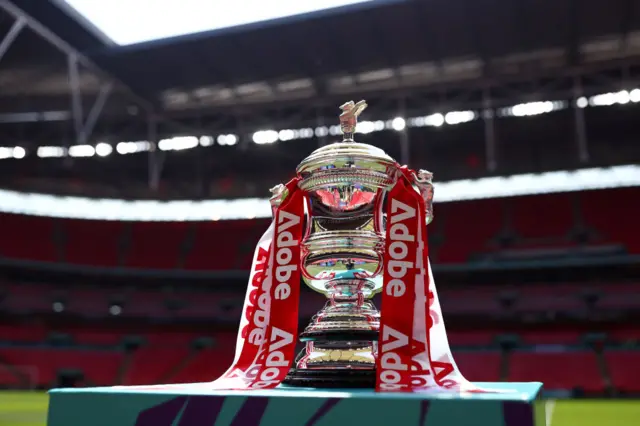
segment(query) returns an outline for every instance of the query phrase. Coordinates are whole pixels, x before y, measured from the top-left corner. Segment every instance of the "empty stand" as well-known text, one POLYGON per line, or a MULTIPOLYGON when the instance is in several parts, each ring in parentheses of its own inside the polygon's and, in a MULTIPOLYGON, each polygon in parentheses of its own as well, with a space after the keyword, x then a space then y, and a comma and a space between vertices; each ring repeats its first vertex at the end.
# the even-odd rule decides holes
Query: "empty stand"
POLYGON ((574 351, 550 352, 535 351, 515 351, 510 354, 509 363, 509 380, 519 382, 540 381, 544 383, 545 389, 552 390, 580 388, 587 392, 602 392, 604 388, 604 382, 598 366, 596 355, 593 351, 574 351))
POLYGON ((452 313, 457 314, 461 313, 472 314, 498 314, 502 311, 494 288, 476 287, 478 288, 454 290, 443 290, 439 296, 444 313, 452 313))
POLYGON ((166 269, 178 268, 181 255, 182 247, 183 243, 187 237, 187 230, 190 224, 181 222, 131 222, 131 244, 126 263, 126 266, 137 268, 166 269))
POLYGON ((640 197, 638 188, 625 188, 603 191, 587 191, 580 193, 581 209, 585 225, 588 229, 596 232, 596 238, 610 243, 622 243, 630 253, 640 253, 640 238, 637 238, 638 220, 638 213, 640 209, 640 197))
POLYGON ((448 333, 449 344, 452 346, 477 346, 479 347, 492 345, 496 336, 501 333, 495 331, 479 330, 472 331, 454 331, 448 333))
POLYGON ((120 244, 124 227, 123 222, 117 221, 70 220, 64 220, 62 222, 66 237, 65 254, 65 260, 70 263, 94 266, 114 266, 118 265, 119 258, 120 244))
POLYGON ((251 243, 251 235, 255 224, 250 221, 238 221, 213 222, 201 222, 197 224, 194 244, 185 263, 185 268, 198 270, 215 269, 236 269, 250 267, 250 258, 258 238, 251 243))
POLYGON ((502 229, 503 215, 502 200, 497 199, 477 200, 473 201, 439 204, 434 208, 437 219, 444 221, 444 242, 437 252, 439 263, 462 263, 468 261, 471 255, 485 250, 491 239, 499 234, 502 229))
POLYGON ((37 386, 53 386, 56 382, 59 373, 64 370, 81 371, 84 376, 86 383, 104 386, 113 385, 123 357, 122 353, 117 351, 81 350, 72 349, 42 348, 9 347, 0 349, 0 357, 17 369, 28 373, 37 386))
POLYGON ((607 350, 604 354, 608 370, 613 385, 618 391, 633 393, 640 393, 640 350, 607 350))
POLYGON ((170 378, 170 383, 187 383, 211 381, 215 380, 223 374, 231 364, 233 360, 233 351, 232 347, 227 347, 204 349, 200 351, 180 370, 170 378))
POLYGON ((79 345, 111 346, 113 347, 122 343, 123 337, 123 333, 118 331, 100 330, 90 330, 82 329, 80 330, 74 330, 70 333, 75 343, 79 345))
POLYGON ((138 349, 133 353, 131 362, 123 378, 122 385, 141 385, 160 384, 180 363, 186 359, 190 352, 186 345, 179 347, 143 347, 138 349))
POLYGON ((53 261, 58 260, 53 237, 54 219, 43 217, 8 214, 0 214, 0 256, 10 258, 41 261, 53 261))
POLYGON ((48 332, 45 327, 37 325, 0 325, 0 342, 31 343, 38 343, 45 340, 48 332))
POLYGON ((568 331, 556 330, 545 331, 527 331, 518 333, 521 338, 522 343, 526 344, 535 345, 576 345, 580 343, 580 339, 583 333, 569 330, 568 331))
POLYGON ((454 351, 453 356, 457 366, 464 377, 471 381, 480 382, 493 382, 501 380, 500 374, 501 354, 499 351, 454 351))
POLYGON ((522 286, 517 289, 517 296, 514 306, 514 311, 522 313, 533 312, 578 312, 586 310, 586 305, 581 296, 580 288, 573 285, 551 285, 539 284, 537 285, 522 286))
MULTIPOLYGON (((637 228, 637 213, 640 209, 640 199, 637 188, 629 188, 496 199, 488 199, 436 204, 436 220, 430 229, 438 236, 432 251, 433 260, 442 264, 463 263, 479 256, 496 260, 510 260, 567 254, 615 254, 625 249, 630 253, 640 253, 640 241, 632 230, 637 228), (577 231, 582 231, 579 246, 576 242, 577 231)), ((124 260, 122 266, 155 269, 236 270, 249 268, 255 244, 268 226, 268 220, 259 219, 191 223, 175 222, 119 222, 61 219, 2 214, 0 222, 0 257, 51 261, 60 260, 59 253, 68 263, 97 266, 117 266, 124 260), (54 230, 58 225, 67 242, 59 251, 54 244, 54 230)))
POLYGON ((526 239, 561 239, 567 235, 572 229, 575 222, 574 218, 572 200, 572 194, 548 194, 525 197, 519 197, 515 199, 509 200, 511 222, 513 230, 517 236, 526 239))

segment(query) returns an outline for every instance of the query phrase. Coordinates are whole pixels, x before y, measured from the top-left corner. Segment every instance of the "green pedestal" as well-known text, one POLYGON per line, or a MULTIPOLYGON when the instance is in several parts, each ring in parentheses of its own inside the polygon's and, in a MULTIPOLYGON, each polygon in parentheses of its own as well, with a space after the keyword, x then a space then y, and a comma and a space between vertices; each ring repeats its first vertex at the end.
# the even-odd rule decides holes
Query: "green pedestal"
POLYGON ((140 389, 118 388, 61 389, 50 391, 48 426, 313 426, 367 425, 372 426, 543 426, 545 421, 544 403, 539 399, 542 385, 538 383, 478 383, 484 389, 500 389, 508 392, 500 393, 376 393, 371 390, 317 390, 290 388, 261 391, 209 391, 202 387, 185 385, 179 388, 140 389))

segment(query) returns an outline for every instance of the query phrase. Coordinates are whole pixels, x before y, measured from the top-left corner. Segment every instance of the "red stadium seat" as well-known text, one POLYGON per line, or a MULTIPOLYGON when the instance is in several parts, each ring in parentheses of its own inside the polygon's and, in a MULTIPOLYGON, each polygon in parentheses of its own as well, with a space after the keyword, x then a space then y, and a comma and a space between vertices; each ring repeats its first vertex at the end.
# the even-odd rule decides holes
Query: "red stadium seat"
POLYGON ((192 360, 182 369, 168 380, 172 383, 187 383, 211 381, 216 379, 224 373, 232 363, 234 352, 231 346, 224 348, 218 348, 204 349, 198 352, 192 360))
POLYGON ((526 344, 542 345, 553 344, 574 345, 580 343, 581 332, 569 331, 560 331, 552 330, 550 331, 531 331, 518 333, 521 337, 522 342, 526 344))
POLYGON ((436 206, 436 214, 439 220, 444 221, 444 243, 438 250, 438 263, 462 263, 468 261, 472 254, 481 252, 486 249, 490 239, 498 235, 502 227, 502 200, 494 199, 490 200, 479 200, 440 204, 436 206))
POLYGON ((500 368, 501 362, 501 352, 497 351, 454 351, 453 356, 457 366, 464 377, 473 382, 493 382, 501 380, 500 368))
MULTIPOLYGON (((15 388, 19 388, 29 386, 29 383, 24 383, 24 380, 22 378, 23 375, 21 371, 12 368, 0 361, 0 386, 4 387, 15 388)), ((29 380, 28 375, 25 379, 29 380)))
POLYGON ((41 326, 30 324, 28 325, 0 325, 0 342, 32 343, 38 343, 44 341, 47 335, 47 330, 41 326))
POLYGON ((595 352, 589 351, 543 352, 516 351, 510 354, 509 363, 509 380, 519 382, 540 381, 544 383, 545 389, 552 390, 580 388, 587 392, 602 392, 605 386, 603 378, 600 373, 595 352))
POLYGON ((525 239, 564 238, 571 230, 574 223, 572 200, 572 194, 549 194, 543 195, 520 197, 509 200, 512 224, 517 236, 525 239))
POLYGON ((120 240, 124 227, 123 222, 115 221, 73 220, 63 220, 62 224, 66 234, 66 261, 69 263, 96 266, 117 266, 119 258, 120 240))
POLYGON ((34 216, 7 214, 0 214, 0 256, 10 258, 23 259, 41 261, 53 261, 57 260, 57 255, 53 237, 54 224, 56 219, 34 216))
POLYGON ((580 193, 581 209, 585 224, 590 229, 597 231, 600 238, 606 241, 623 243, 630 253, 640 253, 640 240, 632 230, 637 229, 638 223, 637 215, 640 210, 640 191, 636 188, 624 188, 620 189, 593 191, 587 191, 580 193))
POLYGON ((168 374, 188 357, 189 351, 186 345, 182 347, 143 347, 138 349, 133 353, 131 362, 123 378, 122 385, 143 385, 160 384, 163 379, 167 378, 168 374))
POLYGON ((609 332, 609 340, 619 343, 625 343, 640 342, 640 327, 617 327, 609 332))
POLYGON ((252 221, 235 220, 222 222, 217 221, 207 222, 201 222, 197 224, 195 240, 185 264, 186 269, 209 270, 228 269, 232 270, 241 268, 248 269, 254 248, 260 237, 253 238, 256 233, 256 224, 252 221))
POLYGON ((75 343, 79 345, 115 346, 121 343, 123 339, 123 333, 115 331, 93 330, 75 330, 70 332, 71 335, 75 343))
POLYGON ((187 230, 191 224, 183 222, 132 222, 132 239, 128 257, 127 256, 126 266, 137 268, 166 269, 170 269, 177 268, 179 265, 183 241, 187 238, 187 230))
POLYGON ((620 391, 632 393, 640 393, 640 350, 606 350, 604 355, 608 370, 613 386, 620 391))
POLYGON ((494 339, 499 333, 495 331, 477 330, 472 331, 457 331, 449 332, 448 335, 449 342, 451 346, 487 346, 494 343, 494 339))
POLYGON ((59 371, 65 369, 82 371, 87 383, 102 386, 113 385, 115 381, 123 356, 121 352, 72 349, 30 348, 10 348, 0 348, 0 357, 21 371, 27 372, 35 381, 35 385, 48 387, 54 385, 59 371))

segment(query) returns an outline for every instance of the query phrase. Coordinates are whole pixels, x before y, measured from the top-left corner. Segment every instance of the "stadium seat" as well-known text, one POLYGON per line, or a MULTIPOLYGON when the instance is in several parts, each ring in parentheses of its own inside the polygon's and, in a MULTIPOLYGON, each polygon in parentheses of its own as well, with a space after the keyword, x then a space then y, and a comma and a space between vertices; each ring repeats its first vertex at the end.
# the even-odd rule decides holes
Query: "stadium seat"
POLYGON ((450 313, 457 314, 463 313, 472 315, 475 314, 479 315, 486 314, 490 315, 500 313, 501 307, 494 288, 489 287, 487 288, 461 289, 457 290, 443 290, 439 295, 440 301, 444 314, 450 313))
POLYGON ((640 343, 640 327, 618 327, 608 332, 609 340, 615 343, 640 343))
POLYGON ((113 385, 123 358, 122 353, 117 351, 100 351, 96 350, 45 348, 38 347, 34 348, 24 348, 9 347, 0 349, 0 356, 8 363, 12 365, 18 370, 27 373, 37 386, 51 387, 56 383, 58 373, 62 370, 78 370, 82 372, 86 383, 101 386, 113 385))
POLYGON ((132 359, 123 377, 122 385, 143 385, 160 384, 163 379, 167 378, 169 373, 188 357, 189 351, 188 347, 185 345, 181 347, 143 347, 136 350, 132 355, 132 359))
POLYGON ((524 239, 555 239, 560 240, 570 232, 574 224, 572 200, 572 194, 550 194, 531 196, 519 197, 509 200, 512 227, 517 236, 524 239))
POLYGON ((195 241, 187 258, 185 264, 186 269, 209 270, 249 268, 254 248, 259 238, 253 238, 256 231, 256 225, 251 221, 235 220, 222 222, 214 221, 197 223, 195 241))
POLYGON ((606 350, 604 355, 608 370, 613 386, 619 391, 631 393, 640 393, 640 350, 606 350))
POLYGON ((557 285, 535 284, 531 285, 518 287, 517 292, 517 297, 513 308, 515 312, 523 313, 534 312, 578 312, 586 310, 586 305, 581 296, 579 287, 568 285, 557 285))
POLYGON ((599 369, 595 353, 591 351, 581 351, 548 352, 514 351, 509 355, 509 380, 519 382, 540 381, 544 383, 545 389, 552 390, 569 390, 580 388, 587 392, 602 392, 604 388, 604 381, 599 369))
POLYGON ((81 330, 74 330, 69 333, 72 337, 74 342, 79 345, 106 346, 116 346, 123 342, 123 333, 118 331, 98 330, 93 330, 83 329, 81 330))
POLYGON ((234 352, 231 345, 230 347, 204 349, 200 351, 180 370, 176 372, 176 374, 169 378, 169 383, 189 383, 209 381, 215 380, 225 372, 233 360, 234 352))
POLYGON ((0 214, 0 256, 10 258, 22 259, 40 261, 53 261, 57 260, 57 255, 53 237, 54 224, 56 219, 34 216, 7 214, 0 214))
POLYGON ((9 324, 0 324, 0 342, 27 343, 38 343, 44 341, 47 335, 47 331, 45 327, 34 324, 17 325, 9 324))
POLYGON ((640 198, 637 188, 624 188, 601 191, 587 191, 580 193, 581 209, 585 224, 588 228, 596 231, 601 239, 610 242, 619 242, 624 244, 629 253, 640 253, 640 240, 635 232, 629 232, 638 226, 637 212, 640 211, 640 198))
POLYGON ((449 342, 452 347, 459 346, 479 346, 479 347, 492 345, 497 334, 500 334, 496 331, 478 330, 474 330, 472 331, 453 331, 448 333, 449 342))
POLYGON ((544 331, 527 331, 518 333, 520 336, 523 344, 542 345, 554 344, 563 345, 574 345, 580 343, 580 338, 583 333, 575 331, 551 330, 544 331))
POLYGON ((66 235, 65 255, 65 259, 68 263, 95 266, 117 266, 119 258, 120 240, 124 228, 123 222, 117 221, 70 220, 62 220, 62 225, 66 235))
POLYGON ((471 255, 485 250, 491 238, 497 236, 501 230, 503 217, 502 208, 502 200, 494 199, 492 200, 480 200, 442 204, 437 206, 436 211, 439 220, 444 221, 444 242, 438 250, 438 263, 462 263, 468 261, 471 255))
POLYGON ((497 351, 454 351, 453 356, 457 366, 464 377, 471 381, 482 382, 493 382, 501 380, 500 368, 501 362, 501 352, 497 351))
POLYGON ((137 268, 166 269, 170 269, 177 268, 179 265, 183 241, 187 238, 187 230, 190 224, 183 222, 133 222, 131 233, 131 244, 126 262, 126 266, 137 268))

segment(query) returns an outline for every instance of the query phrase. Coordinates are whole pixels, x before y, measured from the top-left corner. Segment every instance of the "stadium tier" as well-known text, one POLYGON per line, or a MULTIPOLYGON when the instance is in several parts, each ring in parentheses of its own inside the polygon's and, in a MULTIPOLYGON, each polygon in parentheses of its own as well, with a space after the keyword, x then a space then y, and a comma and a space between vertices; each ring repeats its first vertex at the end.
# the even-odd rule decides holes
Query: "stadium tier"
MULTIPOLYGON (((199 289, 184 289, 178 292, 148 289, 143 286, 122 288, 97 287, 89 285, 41 284, 17 282, 0 282, 0 313, 24 316, 53 314, 59 316, 92 319, 102 319, 115 316, 122 318, 156 318, 165 321, 216 321, 226 324, 235 324, 240 316, 244 297, 242 289, 232 292, 219 292, 215 288, 199 289)), ((523 316, 531 318, 583 318, 586 314, 603 315, 640 312, 640 295, 637 290, 637 283, 619 284, 602 283, 548 285, 543 283, 523 284, 515 286, 501 285, 484 285, 466 289, 450 289, 445 286, 438 293, 447 318, 465 318, 474 317, 494 319, 518 318, 523 316)), ((302 291, 299 314, 302 319, 310 318, 325 301, 320 295, 307 291, 302 291)), ((577 341, 575 334, 555 333, 545 337, 555 336, 558 341, 577 341)), ((486 335, 469 335, 470 343, 486 340, 486 335)), ((536 334, 523 334, 526 342, 536 342, 536 334)), ((380 303, 376 296, 375 303, 380 303)))
MULTIPOLYGON (((97 330, 93 327, 73 325, 65 329, 28 325, 15 325, 0 327, 0 387, 34 387, 47 388, 68 379, 77 385, 133 385, 194 382, 212 380, 221 374, 232 360, 235 332, 208 332, 176 331, 163 333, 157 329, 140 329, 136 337, 138 343, 134 345, 125 344, 133 338, 130 332, 117 329, 97 330), (72 338, 66 343, 50 343, 53 333, 59 339, 63 331, 72 338)), ((640 360, 640 349, 626 349, 621 345, 626 341, 640 342, 640 330, 626 330, 623 338, 615 333, 608 333, 603 349, 581 343, 585 333, 570 330, 558 331, 545 329, 520 335, 519 343, 509 347, 499 344, 500 331, 452 332, 450 336, 457 364, 469 379, 476 381, 531 381, 544 379, 548 390, 566 390, 597 394, 609 390, 625 393, 640 393, 640 378, 635 367, 640 360)))
MULTIPOLYGON (((555 257, 630 254, 640 254, 640 242, 630 230, 635 226, 640 205, 637 188, 626 188, 498 199, 488 199, 437 204, 435 208, 436 219, 429 228, 431 257, 436 264, 457 264, 475 261, 512 261, 555 257)), ((249 220, 194 222, 119 222, 60 219, 4 214, 0 218, 0 256, 5 258, 97 266, 145 269, 229 270, 245 270, 249 268, 255 244, 268 225, 268 220, 249 220)))

